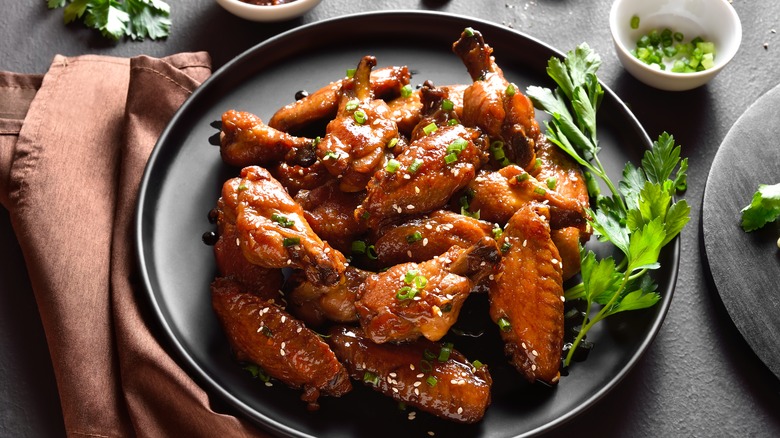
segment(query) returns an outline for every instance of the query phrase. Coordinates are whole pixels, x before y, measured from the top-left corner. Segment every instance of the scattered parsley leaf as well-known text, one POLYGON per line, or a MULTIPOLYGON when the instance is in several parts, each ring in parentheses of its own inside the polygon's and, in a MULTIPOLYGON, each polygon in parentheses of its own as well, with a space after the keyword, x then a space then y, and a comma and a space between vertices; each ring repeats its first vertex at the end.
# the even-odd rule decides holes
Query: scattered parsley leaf
MULTIPOLYGON (((584 43, 574 50, 567 53, 563 61, 553 57, 548 63, 547 72, 558 86, 555 90, 534 86, 527 89, 527 93, 536 107, 553 116, 546 124, 548 139, 578 162, 591 180, 598 179, 608 187, 610 195, 602 195, 593 180, 589 182, 589 194, 595 198, 594 208, 589 211, 589 223, 600 241, 611 243, 625 255, 618 263, 612 256, 599 260, 593 251, 581 248, 581 283, 565 291, 565 300, 584 299, 586 304, 585 319, 564 361, 565 366, 569 365, 575 350, 592 326, 614 313, 651 307, 661 299, 650 276, 650 271, 660 268, 659 258, 662 248, 677 236, 690 219, 690 208, 685 200, 674 202, 674 195, 687 188, 687 160, 680 157, 680 146, 675 145, 674 138, 667 133, 661 134, 642 158, 640 168, 628 162, 617 186, 612 182, 598 156, 600 150, 597 136, 596 115, 604 93, 596 76, 601 59, 584 43), (598 311, 593 308, 594 304, 602 306, 598 311)), ((780 192, 778 198, 778 214, 780 214, 780 192)))
POLYGON ((756 230, 763 227, 768 223, 776 221, 780 216, 780 184, 770 185, 761 184, 753 196, 750 204, 745 207, 741 210, 741 225, 744 231, 748 232, 756 230))
POLYGON ((162 0, 47 0, 48 9, 64 8, 63 19, 65 24, 80 20, 88 27, 100 31, 102 35, 116 41, 123 37, 128 37, 134 40, 142 40, 146 38, 155 39, 167 38, 171 27, 170 14, 170 6, 162 0))

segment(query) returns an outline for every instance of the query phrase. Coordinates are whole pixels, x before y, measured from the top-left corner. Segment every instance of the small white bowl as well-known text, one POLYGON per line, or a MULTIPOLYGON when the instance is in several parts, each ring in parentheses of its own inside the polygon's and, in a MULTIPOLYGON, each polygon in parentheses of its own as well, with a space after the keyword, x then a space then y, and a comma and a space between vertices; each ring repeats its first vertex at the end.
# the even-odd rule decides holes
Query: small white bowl
POLYGON ((236 0, 216 0, 224 9, 237 16, 248 20, 260 22, 271 22, 289 20, 302 15, 313 8, 321 2, 321 0, 296 0, 286 4, 268 6, 260 5, 255 5, 236 0))
POLYGON ((728 0, 616 0, 612 6, 609 19, 611 32, 618 58, 628 72, 646 84, 659 89, 671 91, 689 90, 703 85, 716 76, 735 55, 740 45, 742 36, 742 27, 738 16, 728 0), (666 28, 683 33, 686 42, 697 36, 715 44, 714 66, 703 71, 688 73, 681 73, 664 70, 646 64, 631 54, 631 50, 635 49, 637 40, 653 29, 661 30, 666 28), (637 29, 632 29, 631 22, 633 16, 639 17, 639 25, 637 29))

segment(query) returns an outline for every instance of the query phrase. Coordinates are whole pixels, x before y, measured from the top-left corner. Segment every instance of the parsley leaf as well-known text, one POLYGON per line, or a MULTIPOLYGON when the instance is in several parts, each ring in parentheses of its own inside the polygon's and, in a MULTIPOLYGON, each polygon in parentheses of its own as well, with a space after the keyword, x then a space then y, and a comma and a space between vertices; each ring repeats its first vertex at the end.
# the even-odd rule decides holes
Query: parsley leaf
POLYGON ((116 41, 123 37, 128 37, 134 40, 142 40, 146 38, 155 39, 167 38, 171 27, 170 14, 170 6, 162 0, 47 0, 48 9, 64 8, 63 19, 65 24, 81 19, 86 26, 100 31, 102 35, 116 41))
MULTIPOLYGON (((604 195, 589 181, 589 192, 595 199, 595 208, 589 211, 589 223, 600 241, 612 243, 624 256, 618 263, 613 257, 598 259, 594 251, 581 248, 581 283, 565 291, 565 300, 583 299, 586 303, 585 320, 564 361, 565 366, 569 365, 574 352, 591 327, 608 316, 625 311, 643 309, 654 305, 661 299, 648 272, 660 268, 659 258, 661 250, 678 235, 690 219, 690 208, 685 200, 675 202, 674 196, 687 187, 687 160, 680 157, 681 148, 668 133, 662 133, 642 158, 640 168, 629 162, 624 167, 621 181, 615 186, 598 157, 597 114, 604 92, 596 76, 601 59, 584 43, 568 53, 563 61, 555 58, 549 59, 547 72, 558 86, 555 90, 534 86, 528 87, 527 93, 536 107, 553 116, 546 124, 548 139, 578 162, 591 180, 597 178, 609 188, 610 194, 604 195), (602 307, 595 311, 595 305, 602 307)), ((778 214, 780 214, 780 193, 778 193, 778 214)))
POLYGON ((744 231, 748 232, 756 230, 764 226, 768 223, 776 221, 780 216, 780 184, 770 185, 761 184, 753 196, 750 204, 745 207, 741 210, 741 225, 744 231))

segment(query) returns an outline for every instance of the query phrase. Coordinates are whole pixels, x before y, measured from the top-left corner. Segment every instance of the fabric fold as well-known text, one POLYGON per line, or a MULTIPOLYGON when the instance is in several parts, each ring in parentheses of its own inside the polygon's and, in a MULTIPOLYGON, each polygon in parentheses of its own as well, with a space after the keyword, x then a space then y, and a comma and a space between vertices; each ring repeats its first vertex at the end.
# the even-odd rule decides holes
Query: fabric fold
POLYGON ((25 259, 51 355, 68 436, 265 436, 252 425, 212 408, 208 394, 193 381, 155 337, 153 321, 146 315, 137 275, 132 232, 137 192, 147 160, 160 133, 183 102, 211 74, 210 57, 204 52, 178 54, 162 59, 141 56, 130 59, 90 55, 75 57, 55 56, 48 72, 42 76, 0 73, 0 96, 12 96, 0 105, 0 200, 7 209, 25 259))

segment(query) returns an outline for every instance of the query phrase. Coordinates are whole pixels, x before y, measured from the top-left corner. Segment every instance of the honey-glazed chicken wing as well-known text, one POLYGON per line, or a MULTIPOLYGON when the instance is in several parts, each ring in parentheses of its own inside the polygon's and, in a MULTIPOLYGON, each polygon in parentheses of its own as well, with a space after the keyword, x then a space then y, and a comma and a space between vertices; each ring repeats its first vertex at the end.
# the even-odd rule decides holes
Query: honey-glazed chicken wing
POLYGON ((425 81, 420 89, 421 108, 422 114, 417 126, 412 130, 411 137, 412 141, 428 135, 433 126, 440 127, 446 126, 450 124, 460 124, 459 115, 456 110, 454 102, 450 99, 450 91, 455 89, 443 87, 437 87, 430 81, 425 81))
POLYGON ((374 174, 367 186, 367 195, 363 202, 355 211, 356 218, 365 222, 369 228, 376 229, 383 224, 399 220, 404 217, 427 213, 442 208, 454 194, 467 185, 475 176, 478 169, 486 159, 484 139, 479 131, 460 125, 439 127, 429 134, 412 142, 404 152, 397 156, 395 160, 374 174))
POLYGON ((366 337, 360 328, 337 326, 329 329, 327 341, 336 355, 348 369, 352 378, 370 386, 375 390, 394 399, 439 417, 463 423, 474 423, 481 420, 491 400, 492 379, 485 364, 477 368, 466 359, 464 355, 450 346, 421 339, 413 342, 400 344, 377 344, 366 337))
POLYGON ((328 182, 311 190, 300 191, 293 199, 303 208, 306 219, 313 231, 323 240, 343 253, 349 253, 353 241, 367 230, 364 223, 356 220, 354 216, 354 210, 362 201, 365 196, 365 192, 353 192, 349 193, 341 191, 336 180, 331 180, 328 182))
POLYGON ((257 364, 270 376, 279 380, 291 387, 303 389, 302 398, 311 410, 318 407, 317 401, 320 395, 339 396, 346 394, 352 388, 348 373, 325 342, 320 337, 274 303, 253 294, 244 292, 238 283, 226 278, 217 278, 212 284, 212 305, 237 359, 257 364))
POLYGON ((222 125, 220 137, 220 151, 222 159, 227 164, 238 167, 244 167, 254 165, 269 165, 285 160, 297 163, 300 156, 305 153, 301 151, 313 150, 313 140, 305 137, 297 137, 270 127, 263 123, 261 119, 255 115, 244 111, 229 110, 222 114, 222 125))
MULTIPOLYGON (((353 80, 349 78, 344 78, 330 83, 313 93, 281 108, 272 116, 268 123, 269 126, 284 132, 295 132, 304 128, 311 123, 322 120, 331 120, 336 116, 342 91, 346 83, 353 80)), ((407 66, 390 66, 371 71, 370 80, 371 93, 375 96, 390 99, 399 95, 401 88, 409 83, 411 75, 407 66)))
POLYGON ((266 268, 249 262, 244 255, 237 241, 239 237, 235 225, 218 219, 219 229, 219 237, 214 246, 214 253, 218 271, 220 276, 230 278, 240 283, 245 290, 269 300, 282 298, 280 291, 284 278, 281 270, 277 268, 266 268))
POLYGON ((462 122, 467 125, 479 127, 493 140, 501 140, 506 144, 505 152, 510 161, 527 169, 534 159, 534 144, 540 133, 532 102, 514 85, 509 83, 492 55, 493 50, 484 40, 480 32, 467 28, 461 35, 460 39, 453 44, 453 51, 461 58, 474 82, 464 91, 464 98, 462 122))
MULTIPOLYGON (((589 207, 589 195, 581 167, 574 160, 559 148, 542 136, 541 140, 536 142, 536 153, 538 165, 533 167, 532 174, 537 180, 543 182, 549 182, 555 192, 561 195, 579 201, 585 208, 589 207)), ((577 274, 580 270, 580 244, 586 242, 591 234, 589 227, 566 227, 559 229, 551 230, 551 237, 560 253, 563 264, 563 277, 565 281, 577 274)))
POLYGON ((359 287, 371 273, 350 265, 345 269, 344 280, 334 285, 326 286, 313 284, 298 272, 293 273, 288 280, 291 289, 286 295, 289 303, 288 308, 293 314, 305 322, 308 326, 319 327, 328 322, 350 323, 358 321, 355 303, 359 287))
POLYGON ((295 196, 300 190, 311 190, 325 184, 333 178, 320 161, 316 161, 315 163, 309 166, 304 166, 293 164, 289 164, 285 162, 281 162, 274 166, 269 166, 268 169, 272 175, 288 192, 291 196, 295 196))
POLYGON ((570 226, 581 227, 586 227, 586 218, 585 211, 581 203, 571 198, 562 196, 543 183, 537 180, 517 165, 509 165, 497 171, 482 171, 467 187, 467 198, 470 212, 475 213, 479 211, 481 219, 501 224, 506 224, 516 211, 530 202, 543 202, 549 205, 551 211, 550 220, 552 228, 557 229, 570 226))
POLYGON ((361 325, 369 338, 378 343, 393 341, 406 341, 416 339, 421 336, 434 341, 441 339, 455 322, 464 302, 476 284, 489 275, 500 258, 497 243, 492 238, 486 237, 467 249, 455 245, 439 257, 420 263, 405 263, 391 267, 385 272, 370 275, 359 289, 358 298, 355 304, 361 325))
POLYGON ((343 83, 352 86, 342 92, 336 117, 328 123, 325 136, 317 145, 317 155, 330 173, 338 178, 341 190, 348 192, 357 192, 365 189, 366 184, 373 174, 383 164, 385 149, 392 139, 398 138, 397 124, 390 118, 390 110, 383 100, 374 98, 369 81, 371 69, 376 65, 376 59, 372 56, 364 56, 357 67, 353 81, 343 83))
POLYGON ((495 228, 493 224, 467 216, 445 210, 438 210, 426 215, 413 218, 400 224, 395 224, 384 227, 377 233, 381 236, 375 240, 374 245, 378 261, 380 266, 390 266, 408 262, 423 262, 443 253, 453 246, 467 248, 487 236, 491 236, 491 232, 495 228))
POLYGON ((240 178, 229 179, 223 186, 222 196, 218 203, 218 208, 226 212, 226 218, 233 217, 238 235, 237 241, 244 255, 251 263, 268 268, 296 268, 304 270, 309 280, 317 284, 333 284, 339 281, 344 271, 345 257, 320 239, 312 230, 305 218, 303 210, 289 195, 281 184, 273 178, 267 170, 256 165, 242 169, 240 178))
POLYGON ((538 380, 553 385, 559 381, 564 328, 562 270, 559 252, 550 239, 550 229, 548 221, 550 210, 546 205, 538 203, 528 203, 512 216, 500 240, 502 245, 503 255, 489 288, 489 310, 491 318, 501 328, 500 333, 505 345, 505 352, 513 365, 531 382, 538 380))

